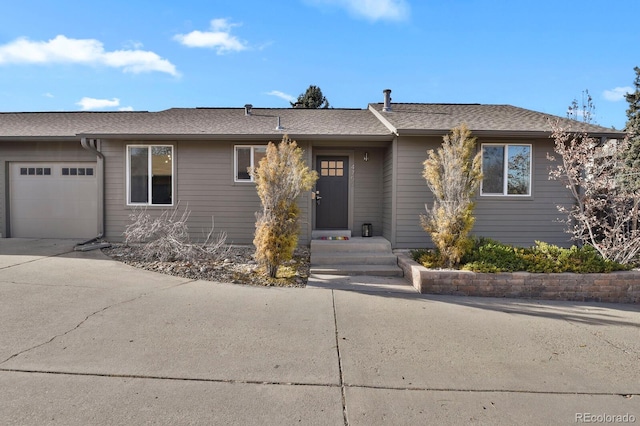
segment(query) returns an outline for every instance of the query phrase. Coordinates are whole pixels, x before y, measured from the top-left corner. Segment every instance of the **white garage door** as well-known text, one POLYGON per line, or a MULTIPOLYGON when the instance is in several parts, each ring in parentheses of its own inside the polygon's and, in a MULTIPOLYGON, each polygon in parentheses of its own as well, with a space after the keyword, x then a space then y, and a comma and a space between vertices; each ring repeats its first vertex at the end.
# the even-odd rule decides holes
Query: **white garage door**
POLYGON ((10 220, 12 237, 33 238, 91 238, 97 236, 97 195, 96 162, 80 162, 68 163, 52 162, 50 163, 10 163, 10 220))

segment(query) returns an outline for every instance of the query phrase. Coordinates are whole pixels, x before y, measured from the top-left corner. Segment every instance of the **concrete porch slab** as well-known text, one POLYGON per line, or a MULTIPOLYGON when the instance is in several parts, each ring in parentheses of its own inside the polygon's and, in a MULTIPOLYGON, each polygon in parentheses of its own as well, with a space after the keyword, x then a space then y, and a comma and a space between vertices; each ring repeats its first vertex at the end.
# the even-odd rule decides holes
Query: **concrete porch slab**
POLYGON ((368 276, 364 275, 352 276, 337 275, 317 274, 313 274, 308 278, 307 288, 316 289, 329 289, 368 292, 394 292, 415 294, 418 292, 404 278, 400 277, 368 276))

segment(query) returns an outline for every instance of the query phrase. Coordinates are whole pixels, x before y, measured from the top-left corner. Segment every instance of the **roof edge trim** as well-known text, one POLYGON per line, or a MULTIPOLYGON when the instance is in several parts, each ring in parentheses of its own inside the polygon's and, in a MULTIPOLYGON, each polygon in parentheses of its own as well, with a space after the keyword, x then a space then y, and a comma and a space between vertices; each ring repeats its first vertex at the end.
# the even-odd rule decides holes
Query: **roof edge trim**
MULTIPOLYGON (((470 129, 472 136, 485 136, 508 137, 551 137, 552 130, 546 131, 497 130, 478 130, 470 129)), ((451 129, 428 129, 424 130, 416 129, 398 129, 397 132, 398 136, 442 136, 451 132, 451 129)), ((625 134, 621 132, 610 131, 612 132, 587 132, 589 136, 595 137, 620 138, 624 138, 625 134)))
MULTIPOLYGON (((390 130, 393 134, 398 135, 398 129, 397 129, 378 111, 371 105, 369 105, 368 109, 386 128, 390 130)), ((386 112, 389 113, 393 113, 391 112, 386 112)))
POLYGON ((131 140, 199 140, 217 141, 242 140, 267 140, 265 139, 280 140, 286 133, 291 139, 310 140, 358 141, 393 141, 394 135, 390 133, 385 135, 376 134, 372 135, 349 134, 339 135, 306 134, 288 133, 284 131, 280 133, 246 134, 241 135, 237 134, 150 134, 146 133, 142 134, 78 134, 82 137, 100 139, 131 140))

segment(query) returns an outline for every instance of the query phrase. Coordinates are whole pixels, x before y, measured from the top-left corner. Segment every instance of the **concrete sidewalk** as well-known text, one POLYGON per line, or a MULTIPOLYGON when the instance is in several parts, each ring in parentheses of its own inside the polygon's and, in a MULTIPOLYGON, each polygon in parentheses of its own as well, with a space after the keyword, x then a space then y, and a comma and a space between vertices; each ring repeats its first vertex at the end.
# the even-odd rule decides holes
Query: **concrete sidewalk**
POLYGON ((591 416, 632 416, 640 424, 640 306, 423 296, 398 283, 374 282, 371 289, 365 280, 348 281, 316 276, 308 288, 263 288, 190 280, 138 270, 107 258, 100 251, 72 252, 72 241, 0 239, 0 390, 0 424, 279 424, 357 425, 448 424, 571 424, 591 416))

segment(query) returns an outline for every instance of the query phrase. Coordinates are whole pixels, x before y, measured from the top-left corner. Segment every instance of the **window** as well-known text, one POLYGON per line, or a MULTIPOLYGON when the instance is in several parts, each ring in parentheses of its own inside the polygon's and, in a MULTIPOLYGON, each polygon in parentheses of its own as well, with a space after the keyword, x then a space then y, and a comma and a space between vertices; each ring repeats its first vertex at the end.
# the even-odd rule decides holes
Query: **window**
MULTIPOLYGON (((93 176, 93 168, 71 168, 65 167, 60 170, 62 171, 61 172, 62 176, 93 176)), ((47 174, 47 169, 45 169, 45 174, 47 174)))
POLYGON ((527 196, 531 195, 531 145, 501 144, 482 144, 482 168, 483 178, 481 186, 481 195, 494 195, 527 196))
POLYGON ((266 156, 266 146, 235 146, 235 163, 234 180, 237 182, 253 182, 253 179, 250 175, 248 169, 252 167, 257 167, 261 159, 266 156))
POLYGON ((321 176, 333 176, 340 177, 344 176, 344 166, 343 161, 321 161, 321 176))
POLYGON ((26 176, 29 175, 50 176, 51 174, 51 168, 49 167, 45 167, 31 168, 21 167, 20 170, 20 175, 26 176))
POLYGON ((167 145, 132 145, 127 147, 127 205, 173 205, 173 146, 167 145))

